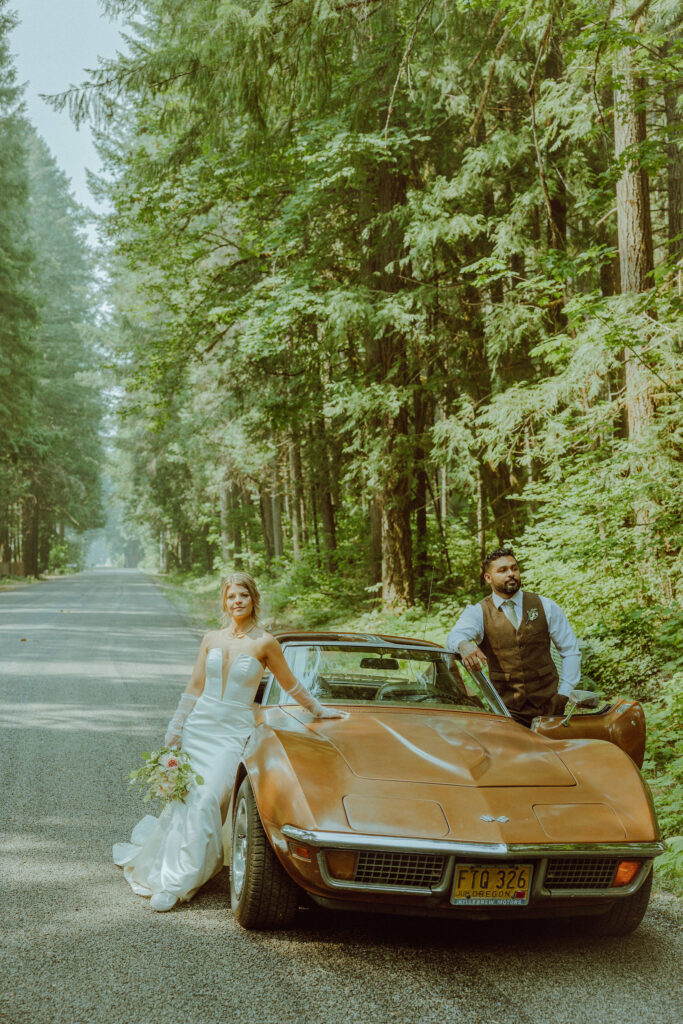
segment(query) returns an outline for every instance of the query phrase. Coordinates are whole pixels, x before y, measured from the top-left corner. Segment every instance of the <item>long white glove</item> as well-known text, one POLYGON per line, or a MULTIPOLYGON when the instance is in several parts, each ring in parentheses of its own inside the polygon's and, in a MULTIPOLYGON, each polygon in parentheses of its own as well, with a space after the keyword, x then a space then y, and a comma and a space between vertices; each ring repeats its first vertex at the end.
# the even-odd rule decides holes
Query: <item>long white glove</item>
POLYGON ((181 696, 177 707, 168 725, 166 734, 164 740, 164 747, 173 747, 181 745, 183 725, 190 712, 193 710, 198 698, 188 693, 184 692, 181 696))
POLYGON ((335 709, 322 706, 319 701, 310 694, 299 681, 296 685, 287 691, 299 705, 303 707, 311 713, 315 718, 319 719, 344 718, 346 713, 335 709))

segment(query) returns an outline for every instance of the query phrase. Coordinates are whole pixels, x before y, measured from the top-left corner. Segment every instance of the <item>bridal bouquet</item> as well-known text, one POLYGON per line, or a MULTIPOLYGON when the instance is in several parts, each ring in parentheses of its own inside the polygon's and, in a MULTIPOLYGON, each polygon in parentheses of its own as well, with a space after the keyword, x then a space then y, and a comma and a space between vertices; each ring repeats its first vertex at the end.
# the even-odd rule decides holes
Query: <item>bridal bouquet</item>
POLYGON ((170 748, 163 748, 155 753, 143 752, 142 757, 144 762, 143 766, 130 772, 127 776, 130 780, 129 785, 137 784, 140 793, 144 793, 143 801, 147 802, 154 798, 160 798, 164 804, 177 800, 184 802, 193 785, 203 785, 203 778, 192 770, 189 754, 183 751, 170 748))

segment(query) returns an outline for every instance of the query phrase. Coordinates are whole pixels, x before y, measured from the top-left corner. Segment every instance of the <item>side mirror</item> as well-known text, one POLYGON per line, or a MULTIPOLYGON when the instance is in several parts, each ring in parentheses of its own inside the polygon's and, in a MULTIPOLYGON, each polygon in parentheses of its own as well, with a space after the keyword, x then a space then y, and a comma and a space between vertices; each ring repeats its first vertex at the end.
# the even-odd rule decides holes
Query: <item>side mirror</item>
POLYGON ((579 708, 594 708, 598 707, 601 701, 600 695, 596 692, 585 690, 573 690, 570 694, 569 699, 569 703, 573 703, 579 708))
POLYGON ((561 724, 566 727, 574 713, 578 708, 593 709, 598 707, 601 700, 600 695, 592 691, 582 690, 572 690, 569 696, 564 717, 561 724))

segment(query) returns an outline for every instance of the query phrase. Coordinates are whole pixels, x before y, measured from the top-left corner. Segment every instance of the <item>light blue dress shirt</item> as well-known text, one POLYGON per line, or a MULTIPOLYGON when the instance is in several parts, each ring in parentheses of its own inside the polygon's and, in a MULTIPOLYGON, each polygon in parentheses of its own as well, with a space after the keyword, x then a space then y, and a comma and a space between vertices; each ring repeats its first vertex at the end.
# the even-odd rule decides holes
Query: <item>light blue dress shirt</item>
MULTIPOLYGON (((580 684, 581 655, 576 637, 562 609, 553 601, 544 597, 540 597, 547 621, 550 637, 562 660, 561 664, 559 692, 567 697, 580 684)), ((483 611, 480 604, 468 605, 448 635, 446 645, 449 650, 458 652, 460 643, 469 640, 480 644, 484 636, 483 611)), ((518 621, 522 623, 523 591, 519 590, 512 598, 500 597, 493 592, 492 596, 494 605, 498 608, 507 600, 512 601, 516 610, 518 621)))

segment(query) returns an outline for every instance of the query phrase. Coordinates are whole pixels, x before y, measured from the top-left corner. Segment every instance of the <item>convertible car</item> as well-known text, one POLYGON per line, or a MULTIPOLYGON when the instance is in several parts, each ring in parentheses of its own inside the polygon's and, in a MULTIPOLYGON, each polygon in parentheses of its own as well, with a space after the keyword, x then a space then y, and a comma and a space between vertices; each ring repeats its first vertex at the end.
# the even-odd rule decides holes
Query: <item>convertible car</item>
POLYGON ((316 721, 282 691, 274 678, 265 676, 258 697, 261 705, 237 774, 225 836, 231 871, 231 904, 237 920, 245 928, 275 929, 290 925, 300 905, 308 900, 329 909, 442 916, 453 920, 593 915, 592 934, 626 934, 638 926, 649 904, 653 858, 663 850, 652 801, 638 768, 642 762, 645 730, 642 707, 625 699, 591 713, 535 720, 531 731, 515 722, 484 675, 470 675, 454 654, 426 641, 364 634, 289 633, 278 635, 293 673, 320 701, 347 711, 345 718, 316 721))

